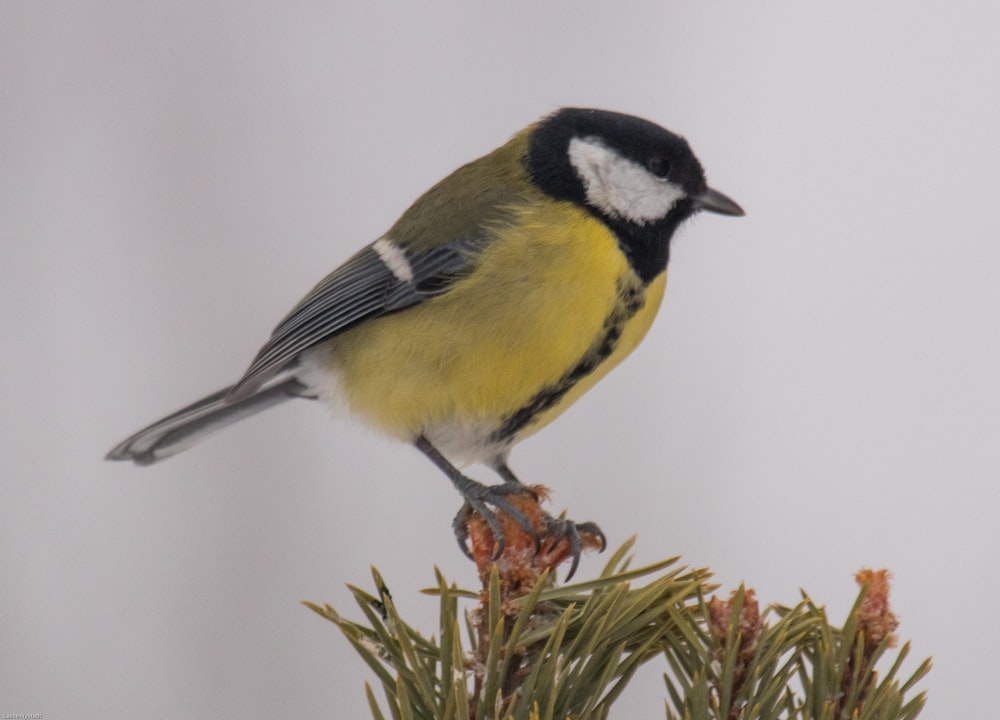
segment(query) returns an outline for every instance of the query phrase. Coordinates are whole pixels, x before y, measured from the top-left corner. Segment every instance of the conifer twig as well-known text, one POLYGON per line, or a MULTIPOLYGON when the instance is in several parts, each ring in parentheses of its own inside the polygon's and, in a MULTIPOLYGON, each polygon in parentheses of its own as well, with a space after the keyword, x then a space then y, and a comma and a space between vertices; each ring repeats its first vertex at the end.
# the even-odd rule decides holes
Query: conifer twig
MULTIPOLYGON (((862 592, 842 629, 829 625, 824 611, 806 596, 794 607, 771 606, 762 610, 752 589, 740 587, 725 600, 714 597, 708 571, 685 568, 673 558, 641 568, 630 568, 632 539, 614 552, 597 578, 559 587, 554 580, 556 569, 572 555, 566 538, 549 532, 558 525, 538 507, 538 497, 516 496, 517 507, 535 526, 539 540, 499 512, 506 543, 503 556, 493 559, 495 547, 487 524, 472 515, 468 531, 482 586, 478 593, 460 590, 437 573, 437 586, 427 591, 440 601, 439 636, 427 638, 403 620, 381 576, 373 570, 376 595, 351 587, 365 622, 348 621, 328 605, 305 604, 337 626, 379 679, 388 713, 383 713, 372 687, 365 687, 373 718, 445 720, 563 720, 567 718, 605 718, 640 666, 659 656, 666 661, 667 718, 680 720, 913 720, 923 707, 924 694, 909 695, 931 667, 927 659, 904 681, 899 673, 910 647, 905 644, 882 677, 875 667, 894 643, 898 622, 888 605, 888 572, 863 570, 856 576, 862 592), (459 614, 459 603, 477 601, 476 607, 459 614)), ((599 547, 601 538, 582 536, 585 548, 599 547)))

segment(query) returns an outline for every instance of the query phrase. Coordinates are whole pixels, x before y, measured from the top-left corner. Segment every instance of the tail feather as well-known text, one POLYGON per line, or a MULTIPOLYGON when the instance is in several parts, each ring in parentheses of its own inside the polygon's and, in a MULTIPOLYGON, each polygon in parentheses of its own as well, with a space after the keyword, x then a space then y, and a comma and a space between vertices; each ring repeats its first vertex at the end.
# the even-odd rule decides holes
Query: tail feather
POLYGON ((225 400, 232 387, 224 388, 156 422, 132 435, 113 448, 106 456, 107 460, 130 460, 139 465, 148 465, 176 454, 188 448, 214 433, 244 418, 295 397, 305 396, 306 387, 295 378, 286 376, 278 381, 267 384, 252 395, 234 402, 225 400))

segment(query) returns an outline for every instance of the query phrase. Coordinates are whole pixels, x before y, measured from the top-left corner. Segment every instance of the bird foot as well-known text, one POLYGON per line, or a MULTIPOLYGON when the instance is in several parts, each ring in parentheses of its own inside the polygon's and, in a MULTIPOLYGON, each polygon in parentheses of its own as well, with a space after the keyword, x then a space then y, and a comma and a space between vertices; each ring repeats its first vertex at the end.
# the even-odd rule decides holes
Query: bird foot
POLYGON ((510 488, 506 484, 495 487, 506 504, 514 508, 515 514, 498 505, 487 516, 467 503, 455 518, 455 532, 463 551, 476 562, 482 579, 485 583, 495 563, 500 569, 502 582, 532 585, 544 569, 552 570, 569 558, 571 563, 566 582, 575 575, 583 551, 593 549, 604 550, 606 543, 604 534, 596 524, 591 522, 576 523, 563 517, 553 517, 541 509, 540 502, 547 499, 548 491, 542 486, 526 486, 517 484, 510 488))
POLYGON ((541 546, 535 525, 517 506, 510 498, 514 496, 528 496, 538 503, 538 495, 533 489, 518 482, 506 482, 499 485, 488 486, 477 483, 463 490, 465 501, 453 520, 453 528, 460 548, 465 555, 471 559, 476 559, 469 545, 469 520, 475 512, 487 523, 496 544, 491 557, 495 561, 503 555, 506 547, 506 535, 495 511, 506 513, 517 525, 521 531, 534 539, 536 550, 541 546))
MULTIPOLYGON (((588 538, 588 547, 597 547, 599 552, 603 552, 607 546, 606 536, 596 523, 590 522, 577 523, 568 519, 563 515, 557 518, 552 517, 546 514, 545 518, 546 522, 545 538, 548 543, 545 553, 558 555, 561 546, 568 543, 568 554, 571 559, 570 569, 566 577, 566 581, 570 580, 574 575, 578 567, 581 554, 584 548, 584 538, 588 538)), ((562 549, 564 556, 567 550, 562 549)))

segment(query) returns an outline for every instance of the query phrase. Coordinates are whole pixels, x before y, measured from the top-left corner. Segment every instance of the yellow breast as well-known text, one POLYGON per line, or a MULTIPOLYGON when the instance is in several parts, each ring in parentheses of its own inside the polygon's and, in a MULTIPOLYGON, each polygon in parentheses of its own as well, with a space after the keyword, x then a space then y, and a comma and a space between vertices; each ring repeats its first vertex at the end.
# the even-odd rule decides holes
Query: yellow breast
POLYGON ((329 363, 352 410, 385 432, 407 440, 436 428, 457 425, 488 435, 546 389, 560 382, 594 346, 620 302, 621 284, 636 286, 640 308, 625 322, 609 356, 560 395, 559 401, 541 411, 519 434, 531 433, 548 423, 635 348, 651 324, 665 289, 665 274, 643 289, 610 231, 590 215, 569 203, 549 203, 519 211, 514 222, 501 228, 479 257, 475 271, 442 295, 392 315, 366 322, 329 341, 329 363))

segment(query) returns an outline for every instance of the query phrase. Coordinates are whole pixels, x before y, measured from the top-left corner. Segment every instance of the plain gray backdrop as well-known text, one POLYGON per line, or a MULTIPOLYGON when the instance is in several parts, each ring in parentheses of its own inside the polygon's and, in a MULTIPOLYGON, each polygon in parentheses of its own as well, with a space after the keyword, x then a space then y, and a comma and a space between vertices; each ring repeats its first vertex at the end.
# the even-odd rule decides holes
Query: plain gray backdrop
MULTIPOLYGON (((864 565, 893 571, 893 602, 916 659, 935 656, 926 718, 987 717, 995 707, 1000 478, 1000 223, 998 219, 1000 12, 986 3, 835 3, 523 2, 466 3, 50 2, 6 0, 0 21, 0 474, 0 711, 56 718, 367 717, 362 684, 370 675, 337 630, 297 603, 324 600, 357 618, 344 583, 370 587, 369 564, 381 569, 403 614, 434 633, 436 603, 416 591, 433 583, 433 565, 464 586, 474 585, 474 569, 457 551, 449 525, 459 499, 445 478, 412 448, 387 442, 314 404, 290 403, 152 469, 102 462, 102 455, 128 432, 236 379, 278 319, 327 271, 383 232, 421 191, 462 163, 487 152, 532 120, 565 104, 601 107, 642 115, 687 136, 715 186, 745 206, 746 218, 697 217, 676 238, 664 310, 639 351, 558 421, 515 451, 511 463, 524 479, 553 488, 553 510, 600 522, 613 546, 638 533, 637 563, 681 553, 687 563, 711 567, 727 590, 745 580, 765 602, 795 603, 802 587, 840 623, 856 593, 851 574, 864 565)), ((653 663, 615 710, 614 717, 662 717, 662 664, 653 663)), ((587 557, 580 577, 596 573, 604 559, 587 557)))

